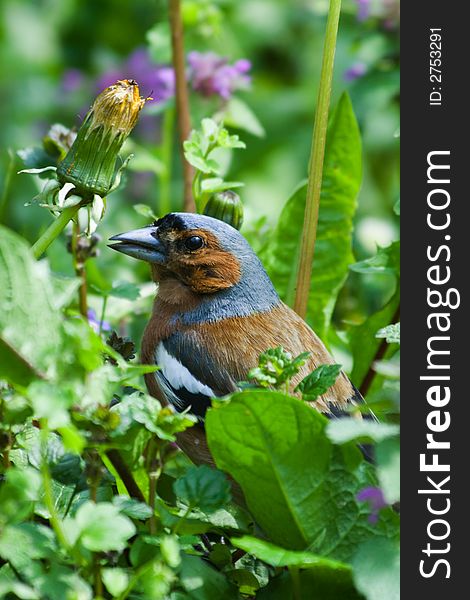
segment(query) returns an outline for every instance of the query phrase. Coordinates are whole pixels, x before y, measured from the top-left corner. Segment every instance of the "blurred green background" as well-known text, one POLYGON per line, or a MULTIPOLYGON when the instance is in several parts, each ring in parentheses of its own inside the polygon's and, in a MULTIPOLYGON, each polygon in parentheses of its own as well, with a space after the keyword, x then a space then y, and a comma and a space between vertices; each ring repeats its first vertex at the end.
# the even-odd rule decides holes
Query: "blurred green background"
MULTIPOLYGON (((0 11, 0 220, 33 243, 51 220, 48 211, 35 205, 24 207, 39 190, 33 177, 15 174, 23 166, 15 151, 39 144, 52 123, 60 122, 68 127, 77 126, 95 96, 114 76, 139 78, 130 69, 129 60, 137 49, 145 49, 151 62, 166 66, 170 58, 167 34, 167 2, 160 0, 2 0, 0 11)), ((248 149, 235 152, 229 169, 230 179, 246 182, 241 194, 245 207, 244 233, 261 232, 249 239, 262 237, 263 228, 273 224, 294 187, 306 176, 320 67, 328 0, 183 0, 186 51, 215 52, 232 62, 244 58, 252 62, 250 88, 236 93, 251 109, 265 130, 263 136, 237 130, 248 149), (259 218, 266 216, 260 230, 259 218)), ((386 245, 398 237, 398 218, 392 209, 398 199, 399 163, 399 9, 396 0, 344 0, 340 24, 332 99, 333 105, 345 89, 349 91, 362 133, 364 174, 356 219, 354 250, 358 261, 375 253, 376 244, 386 245)), ((134 135, 136 161, 145 154, 151 167, 146 173, 142 159, 127 176, 126 184, 109 198, 108 211, 98 231, 103 239, 98 257, 89 262, 90 282, 117 280, 148 281, 147 267, 110 252, 103 243, 112 234, 144 225, 149 221, 133 209, 133 205, 144 202, 160 215, 159 202, 163 103, 157 101, 146 106, 134 135)), ((395 282, 351 273, 337 305, 335 323, 358 322, 382 305, 395 282)), ((122 330, 132 321, 132 334, 139 336, 152 297, 151 285, 133 305, 123 300, 110 305, 107 317, 122 330)), ((221 99, 205 98, 191 91, 192 122, 197 127, 200 117, 212 115, 221 99)), ((55 243, 48 253, 54 271, 73 275, 71 260, 63 244, 55 243)), ((182 206, 180 157, 174 144, 171 183, 172 210, 182 206)), ((143 95, 159 92, 150 81, 141 90, 143 95)), ((96 296, 96 311, 100 301, 96 296)))

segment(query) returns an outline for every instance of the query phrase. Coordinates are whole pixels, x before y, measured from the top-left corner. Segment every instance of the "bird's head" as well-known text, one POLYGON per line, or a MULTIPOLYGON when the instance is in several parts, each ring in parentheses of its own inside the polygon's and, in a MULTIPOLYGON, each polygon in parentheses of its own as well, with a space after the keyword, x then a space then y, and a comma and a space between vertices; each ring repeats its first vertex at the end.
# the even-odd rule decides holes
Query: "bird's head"
POLYGON ((256 290, 261 281, 273 288, 259 260, 243 236, 234 228, 222 221, 208 216, 189 213, 170 213, 149 226, 110 237, 111 248, 138 259, 151 263, 153 276, 156 281, 176 280, 197 294, 211 294, 232 288, 243 282, 244 286, 252 284, 256 290))

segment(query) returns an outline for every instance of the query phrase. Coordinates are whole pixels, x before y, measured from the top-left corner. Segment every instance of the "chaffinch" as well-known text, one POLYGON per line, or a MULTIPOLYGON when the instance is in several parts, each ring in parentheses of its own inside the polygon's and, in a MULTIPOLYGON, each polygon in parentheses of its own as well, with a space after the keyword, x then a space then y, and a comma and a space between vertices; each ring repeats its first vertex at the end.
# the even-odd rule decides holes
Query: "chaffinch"
MULTIPOLYGON (((222 221, 203 215, 187 213, 170 213, 150 226, 113 236, 110 247, 130 256, 150 262, 152 276, 158 287, 152 315, 144 333, 141 352, 143 364, 159 364, 160 370, 145 376, 149 393, 165 404, 171 404, 178 412, 187 409, 199 418, 198 425, 178 435, 178 445, 196 463, 213 463, 205 438, 203 420, 212 398, 226 395, 237 390, 237 383, 246 379, 249 370, 258 365, 259 355, 268 349, 281 346, 295 356, 307 350, 311 356, 291 382, 291 390, 319 364, 331 364, 333 360, 322 342, 310 327, 291 309, 281 301, 260 261, 248 243, 238 231, 222 221)), ((314 408, 331 415, 337 415, 350 403, 362 402, 362 397, 342 371, 334 385, 313 404, 314 408)))

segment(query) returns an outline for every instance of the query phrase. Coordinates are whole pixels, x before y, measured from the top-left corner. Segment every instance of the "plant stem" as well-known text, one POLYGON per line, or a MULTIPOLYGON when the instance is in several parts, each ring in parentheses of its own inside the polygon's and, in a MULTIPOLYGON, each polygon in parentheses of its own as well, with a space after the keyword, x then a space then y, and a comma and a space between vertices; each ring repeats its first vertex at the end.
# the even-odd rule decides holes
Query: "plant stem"
POLYGON ((103 325, 105 317, 106 309, 108 300, 108 296, 106 294, 103 298, 102 308, 99 325, 99 334, 101 335, 102 333, 103 325))
POLYGON ((183 515, 177 522, 174 528, 172 533, 175 535, 178 533, 181 527, 187 519, 194 507, 190 504, 183 515))
POLYGON ((75 206, 64 209, 44 233, 35 243, 32 247, 33 252, 36 259, 39 259, 49 246, 60 234, 69 222, 77 213, 81 205, 77 205, 75 206))
POLYGON ((162 144, 161 155, 165 170, 160 177, 160 196, 157 207, 157 214, 161 216, 168 214, 171 210, 171 191, 172 169, 173 145, 174 120, 175 114, 175 110, 173 106, 169 106, 164 112, 162 134, 162 144))
POLYGON ((54 501, 52 489, 52 481, 49 469, 47 454, 47 445, 49 433, 49 429, 45 420, 41 418, 41 471, 44 495, 44 503, 50 515, 50 523, 60 544, 68 554, 72 556, 76 564, 80 566, 85 562, 77 550, 69 544, 62 529, 60 520, 57 513, 54 501))
POLYGON ((298 567, 294 567, 292 565, 289 569, 292 581, 293 595, 294 600, 301 600, 301 588, 299 575, 299 571, 298 567))
POLYGON ((142 502, 146 502, 145 498, 128 468, 124 462, 118 450, 112 449, 106 452, 107 457, 120 477, 130 496, 142 502))
POLYGON ((330 0, 324 45, 322 65, 315 118, 309 167, 309 172, 304 219, 297 276, 296 294, 294 304, 294 309, 302 318, 306 316, 313 261, 319 209, 323 166, 333 70, 337 34, 341 5, 341 0, 330 0))
POLYGON ((172 59, 175 76, 175 92, 179 134, 180 138, 180 150, 182 158, 184 185, 184 210, 190 212, 195 212, 195 207, 194 200, 192 196, 191 188, 193 177, 193 170, 191 165, 185 160, 183 146, 183 142, 188 139, 191 129, 188 92, 185 71, 185 60, 183 31, 180 0, 169 0, 169 15, 172 44, 172 59))
POLYGON ((73 222, 72 243, 72 248, 75 273, 80 280, 79 293, 79 308, 81 315, 87 318, 87 281, 85 263, 79 252, 78 243, 80 232, 78 220, 73 222))
MULTIPOLYGON (((372 360, 368 370, 360 386, 359 390, 362 396, 365 398, 376 375, 376 372, 374 366, 375 362, 381 360, 384 356, 389 345, 386 339, 382 339, 372 360)), ((391 323, 393 324, 398 322, 400 317, 400 304, 399 304, 395 313, 392 318, 391 323)))
POLYGON ((152 515, 149 520, 149 530, 151 535, 156 535, 155 504, 157 483, 162 471, 160 449, 155 439, 152 439, 149 444, 147 466, 149 481, 149 491, 148 504, 152 510, 152 515))

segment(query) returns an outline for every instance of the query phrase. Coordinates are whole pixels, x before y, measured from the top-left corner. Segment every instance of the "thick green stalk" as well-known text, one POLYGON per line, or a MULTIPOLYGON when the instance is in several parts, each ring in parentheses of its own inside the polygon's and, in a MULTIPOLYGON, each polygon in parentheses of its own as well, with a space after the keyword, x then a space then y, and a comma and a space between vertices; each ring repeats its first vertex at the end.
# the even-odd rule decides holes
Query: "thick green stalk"
POLYGON ((296 294, 294 304, 294 309, 302 318, 306 317, 310 286, 318 219, 327 128, 334 60, 338 27, 341 5, 341 0, 330 0, 329 12, 327 21, 321 73, 316 110, 309 167, 306 203, 297 276, 296 294))
POLYGON ((81 206, 79 205, 78 205, 64 209, 59 216, 48 228, 44 233, 35 243, 32 248, 35 258, 40 258, 50 245, 60 234, 69 222, 76 214, 81 206))

